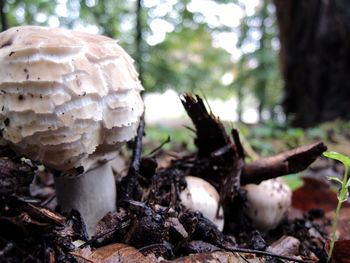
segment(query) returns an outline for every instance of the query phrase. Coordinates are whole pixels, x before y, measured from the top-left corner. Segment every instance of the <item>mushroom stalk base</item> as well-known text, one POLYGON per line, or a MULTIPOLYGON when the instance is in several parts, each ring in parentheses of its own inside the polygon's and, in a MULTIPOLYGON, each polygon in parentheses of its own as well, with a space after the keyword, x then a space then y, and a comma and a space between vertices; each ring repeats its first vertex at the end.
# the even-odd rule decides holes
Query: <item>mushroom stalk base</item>
POLYGON ((116 210, 116 188, 115 181, 111 167, 109 163, 106 163, 78 177, 55 177, 55 185, 57 194, 58 204, 60 205, 63 212, 69 212, 73 209, 78 210, 82 216, 86 225, 89 237, 94 236, 96 229, 97 222, 107 213, 116 210))

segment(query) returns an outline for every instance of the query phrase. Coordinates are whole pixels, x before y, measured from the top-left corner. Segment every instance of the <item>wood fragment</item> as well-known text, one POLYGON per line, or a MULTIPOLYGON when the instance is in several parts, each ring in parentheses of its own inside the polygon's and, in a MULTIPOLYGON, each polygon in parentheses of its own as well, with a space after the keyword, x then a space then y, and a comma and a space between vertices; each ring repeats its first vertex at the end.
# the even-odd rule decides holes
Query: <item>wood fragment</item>
POLYGON ((52 224, 57 225, 62 227, 66 227, 67 223, 67 222, 66 218, 59 214, 51 211, 45 208, 38 207, 29 203, 25 205, 24 204, 23 210, 25 211, 31 216, 43 222, 52 224))
POLYGON ((137 131, 137 135, 135 139, 135 143, 133 151, 132 162, 129 171, 129 173, 132 173, 134 171, 130 171, 130 170, 134 170, 136 172, 140 171, 139 170, 140 163, 142 151, 142 139, 144 132, 145 124, 144 113, 143 113, 140 119, 140 121, 139 126, 137 131))
POLYGON ((222 245, 219 245, 219 246, 228 251, 242 253, 249 253, 254 254, 258 256, 268 256, 280 259, 287 260, 291 262, 306 263, 313 263, 316 261, 307 260, 303 260, 298 258, 286 256, 284 255, 279 255, 266 251, 255 250, 251 249, 239 248, 233 248, 222 245))
POLYGON ((203 100, 197 95, 195 97, 188 93, 183 96, 181 101, 187 113, 195 126, 197 136, 195 140, 195 144, 198 148, 198 157, 209 156, 213 152, 220 148, 230 144, 230 140, 227 134, 223 125, 212 113, 208 113, 204 104, 203 100))
MULTIPOLYGON (((227 165, 230 158, 233 163, 237 163, 231 167, 237 166, 238 159, 244 159, 244 150, 240 142, 238 133, 234 128, 232 131, 232 136, 234 140, 234 145, 230 140, 222 124, 212 113, 208 113, 201 98, 197 94, 195 97, 190 94, 184 94, 182 102, 196 129, 197 136, 194 142, 198 148, 198 159, 209 157, 213 159, 221 155, 225 155, 225 161, 227 165)), ((323 152, 327 150, 327 147, 322 141, 308 146, 304 146, 288 151, 279 154, 274 156, 260 159, 249 163, 241 164, 243 168, 240 181, 242 185, 250 183, 260 183, 261 181, 288 174, 300 172, 305 169, 320 156, 323 152)), ((229 178, 223 177, 221 178, 205 178, 212 182, 218 183, 218 181, 227 181, 229 178)), ((232 174, 234 177, 238 174, 232 174)), ((236 171, 239 173, 239 169, 236 171)))
POLYGON ((191 119, 196 129, 196 134, 195 143, 198 149, 196 160, 197 164, 191 172, 192 175, 200 177, 206 180, 212 184, 218 189, 220 189, 220 195, 222 200, 226 200, 228 197, 231 201, 236 194, 236 190, 239 189, 239 176, 242 168, 243 154, 241 151, 241 145, 239 141, 238 132, 235 130, 233 131, 234 145, 226 132, 223 123, 210 112, 208 112, 202 99, 197 95, 194 96, 188 93, 182 97, 182 103, 187 113, 191 119))
POLYGON ((139 192, 139 186, 137 178, 139 172, 141 156, 142 152, 142 139, 144 132, 145 123, 144 116, 144 112, 140 119, 139 126, 137 130, 137 135, 134 141, 132 159, 130 167, 128 173, 118 185, 118 206, 125 206, 125 200, 136 199, 135 196, 136 193, 139 192))
POLYGON ((300 244, 300 240, 292 236, 288 236, 284 235, 282 237, 269 246, 268 251, 273 253, 275 254, 287 256, 298 256, 300 244))
POLYGON ((322 142, 319 142, 314 144, 293 149, 294 150, 287 151, 271 157, 264 158, 248 163, 246 163, 243 169, 241 180, 241 185, 252 183, 258 184, 262 181, 280 176, 299 172, 305 169, 320 156, 323 152, 327 150, 327 146, 322 142))

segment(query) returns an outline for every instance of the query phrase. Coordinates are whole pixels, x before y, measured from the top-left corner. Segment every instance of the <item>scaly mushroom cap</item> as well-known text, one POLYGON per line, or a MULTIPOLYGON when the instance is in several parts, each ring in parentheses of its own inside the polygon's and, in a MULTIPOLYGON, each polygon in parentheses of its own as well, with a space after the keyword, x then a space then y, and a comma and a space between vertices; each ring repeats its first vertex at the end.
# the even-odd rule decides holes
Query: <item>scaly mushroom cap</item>
POLYGON ((138 79, 138 75, 134 68, 132 58, 118 45, 116 40, 103 36, 56 28, 49 28, 33 26, 22 26, 12 28, 0 34, 0 119, 3 123, 2 137, 16 152, 34 160, 42 163, 51 168, 70 173, 77 168, 82 166, 85 171, 96 167, 98 162, 113 159, 121 145, 134 137, 139 119, 145 109, 139 92, 143 89, 138 79))
POLYGON ((247 191, 247 200, 246 205, 244 211, 252 221, 258 229, 265 230, 265 231, 273 229, 286 217, 291 206, 292 192, 289 186, 280 178, 266 180, 257 185, 258 184, 249 184, 241 187, 247 191))

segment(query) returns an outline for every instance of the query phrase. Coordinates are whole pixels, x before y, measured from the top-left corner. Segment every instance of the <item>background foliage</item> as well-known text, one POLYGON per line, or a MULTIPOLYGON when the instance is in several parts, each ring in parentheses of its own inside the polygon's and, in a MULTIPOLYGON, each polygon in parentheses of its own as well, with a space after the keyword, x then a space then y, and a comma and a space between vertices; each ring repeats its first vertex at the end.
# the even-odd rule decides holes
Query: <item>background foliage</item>
POLYGON ((268 1, 258 0, 254 1, 254 10, 248 12, 245 1, 235 1, 211 0, 201 1, 210 8, 221 10, 236 5, 241 11, 237 13, 231 13, 232 17, 240 15, 240 25, 235 27, 226 24, 219 15, 213 17, 205 9, 199 10, 193 9, 194 0, 157 0, 147 1, 83 0, 0 0, 0 9, 2 9, 2 29, 23 24, 46 25, 82 29, 103 34, 118 39, 120 43, 136 60, 139 64, 139 69, 142 73, 143 83, 147 92, 173 89, 179 92, 201 90, 209 97, 218 97, 225 99, 234 96, 238 98, 238 110, 239 116, 244 111, 244 107, 249 106, 245 98, 252 97, 254 105, 258 105, 260 120, 275 117, 276 107, 282 99, 282 83, 278 68, 277 54, 279 46, 275 21, 274 6, 268 1), (236 50, 234 54, 216 43, 219 35, 232 36, 232 49, 236 50), (151 39, 158 34, 163 35, 163 39, 155 41, 151 39), (158 33, 162 24, 164 32, 158 33), (222 82, 224 76, 228 77, 228 81, 222 82))

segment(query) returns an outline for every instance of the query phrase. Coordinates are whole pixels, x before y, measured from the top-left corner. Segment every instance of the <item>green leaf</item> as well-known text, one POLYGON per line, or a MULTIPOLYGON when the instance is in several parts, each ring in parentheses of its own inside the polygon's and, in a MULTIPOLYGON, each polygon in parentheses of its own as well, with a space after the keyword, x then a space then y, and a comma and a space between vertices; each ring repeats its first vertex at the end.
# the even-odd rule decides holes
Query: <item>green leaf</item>
POLYGON ((343 180, 342 182, 339 178, 335 177, 331 177, 327 176, 327 179, 330 180, 336 181, 342 184, 343 184, 343 180))
POLYGON ((350 187, 350 179, 349 179, 346 185, 346 188, 350 187))
POLYGON ((337 160, 343 163, 345 166, 349 167, 350 165, 350 158, 347 157, 339 153, 335 152, 324 152, 323 155, 329 158, 337 160))

